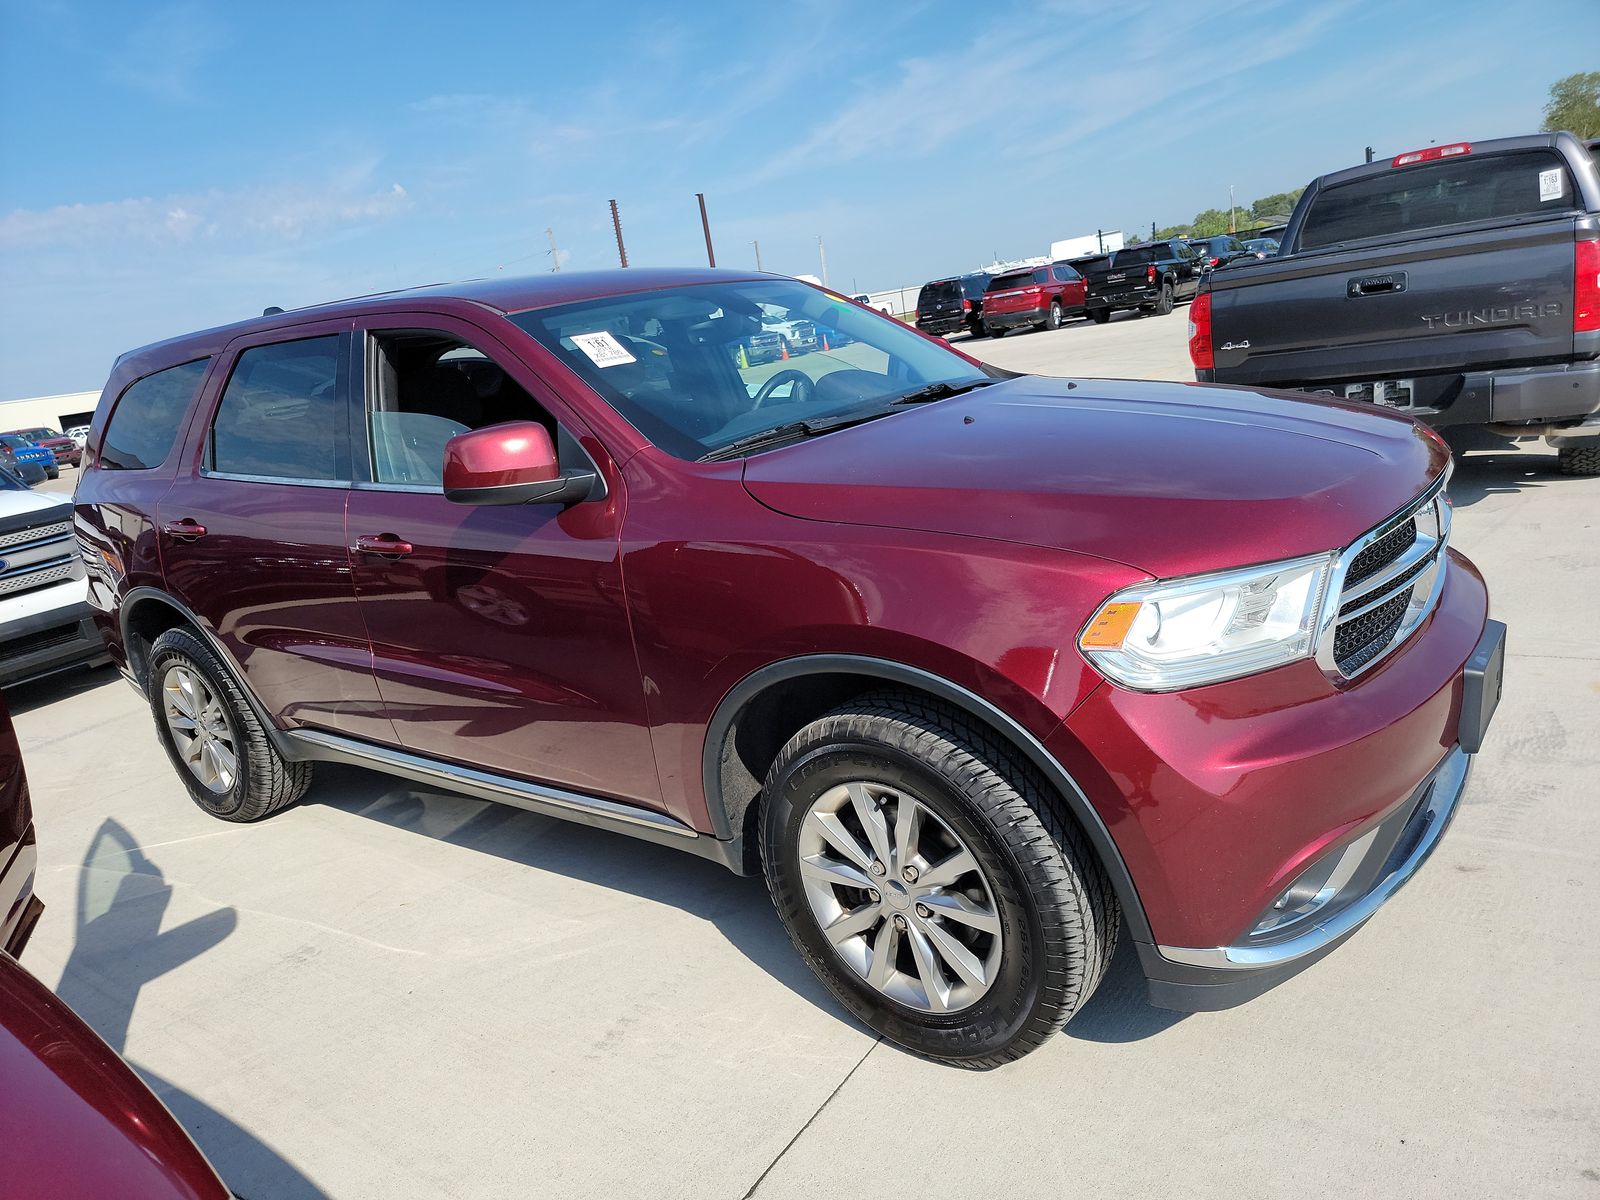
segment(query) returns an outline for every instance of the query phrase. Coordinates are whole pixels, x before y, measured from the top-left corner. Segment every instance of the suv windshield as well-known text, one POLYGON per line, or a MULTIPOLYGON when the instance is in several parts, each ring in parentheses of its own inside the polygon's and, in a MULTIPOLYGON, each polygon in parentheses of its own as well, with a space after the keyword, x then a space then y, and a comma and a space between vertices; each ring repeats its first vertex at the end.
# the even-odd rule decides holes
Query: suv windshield
POLYGON ((1573 183, 1562 159, 1552 151, 1537 150, 1477 157, 1466 155, 1389 171, 1329 187, 1316 197, 1300 231, 1299 249, 1316 249, 1347 241, 1399 234, 1409 234, 1482 220, 1569 211, 1577 204, 1573 183))
POLYGON ((893 412, 895 401, 938 384, 959 388, 992 381, 993 377, 941 345, 916 334, 900 322, 843 301, 821 290, 793 280, 705 284, 609 297, 521 313, 509 318, 551 351, 653 443, 679 458, 698 459, 763 432, 799 422, 815 426, 893 412))

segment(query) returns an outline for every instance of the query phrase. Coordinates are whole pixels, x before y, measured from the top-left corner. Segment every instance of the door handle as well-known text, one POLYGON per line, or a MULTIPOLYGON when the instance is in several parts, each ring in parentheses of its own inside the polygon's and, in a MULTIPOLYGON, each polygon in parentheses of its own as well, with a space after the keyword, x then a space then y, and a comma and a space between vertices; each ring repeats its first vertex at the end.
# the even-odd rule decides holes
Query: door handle
POLYGON ((395 535, 386 533, 375 535, 359 535, 355 542, 355 550, 359 553, 395 560, 414 553, 414 548, 412 544, 399 538, 395 535))
POLYGON ((1365 296, 1406 292, 1407 280, 1406 272, 1401 271, 1374 276, 1350 279, 1347 284, 1347 297, 1354 298, 1365 296))
POLYGON ((186 542, 192 542, 206 535, 207 531, 205 526, 190 518, 183 518, 177 520, 165 522, 162 526, 162 532, 175 540, 186 542))

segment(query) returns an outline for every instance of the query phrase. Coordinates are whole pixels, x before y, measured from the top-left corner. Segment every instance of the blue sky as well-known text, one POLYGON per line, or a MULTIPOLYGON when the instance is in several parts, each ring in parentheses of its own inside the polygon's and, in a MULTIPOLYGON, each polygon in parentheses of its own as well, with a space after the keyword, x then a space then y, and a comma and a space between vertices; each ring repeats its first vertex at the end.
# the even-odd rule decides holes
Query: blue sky
POLYGON ((100 3, 0 0, 0 399, 100 387, 116 354, 148 341, 286 306, 438 280, 549 270, 545 227, 553 227, 567 270, 616 265, 606 200, 617 197, 634 265, 697 264, 705 259, 693 193, 706 192, 721 266, 753 267, 756 238, 767 270, 818 273, 817 236, 825 237, 832 285, 862 291, 915 283, 999 257, 1044 253, 1051 240, 1104 228, 1179 222, 1202 208, 1299 186, 1315 174, 1357 162, 1366 143, 1386 152, 1536 129, 1548 85, 1563 74, 1597 68, 1595 0, 1292 2, 878 4, 832 0, 763 4, 297 3, 100 3))

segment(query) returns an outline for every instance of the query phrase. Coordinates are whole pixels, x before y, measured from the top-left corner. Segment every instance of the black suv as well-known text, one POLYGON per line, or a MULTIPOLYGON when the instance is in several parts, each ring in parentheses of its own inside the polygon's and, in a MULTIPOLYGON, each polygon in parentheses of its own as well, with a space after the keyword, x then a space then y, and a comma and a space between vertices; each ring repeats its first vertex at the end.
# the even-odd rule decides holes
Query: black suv
POLYGON ((1208 238, 1192 239, 1186 244, 1204 259, 1204 269, 1214 269, 1226 266, 1239 259, 1255 258, 1255 253, 1242 241, 1229 233, 1208 238))
POLYGON ((1176 238, 1124 247, 1107 255, 1086 259, 1080 269, 1086 283, 1086 312, 1096 323, 1105 324, 1115 310, 1137 308, 1146 314, 1167 315, 1178 301, 1192 299, 1198 289, 1204 261, 1186 242, 1176 238))
POLYGON ((916 308, 915 326, 921 331, 938 337, 964 328, 973 336, 983 336, 982 299, 991 277, 987 271, 928 282, 920 290, 916 308))

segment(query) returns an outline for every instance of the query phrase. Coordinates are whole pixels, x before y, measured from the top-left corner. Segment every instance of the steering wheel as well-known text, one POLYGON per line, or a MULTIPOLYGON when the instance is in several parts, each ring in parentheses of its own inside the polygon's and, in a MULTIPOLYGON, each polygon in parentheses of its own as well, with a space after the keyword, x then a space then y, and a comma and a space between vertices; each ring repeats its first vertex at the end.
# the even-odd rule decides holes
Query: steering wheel
POLYGON ((777 372, 762 383, 755 395, 751 411, 762 407, 775 391, 786 383, 792 384, 791 401, 808 401, 814 398, 816 389, 813 380, 803 372, 793 369, 785 369, 777 372))

